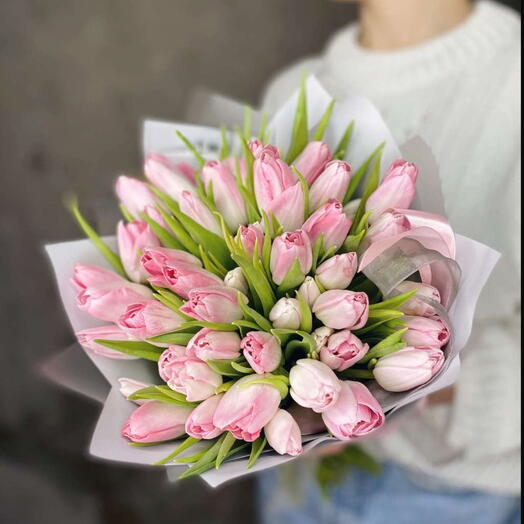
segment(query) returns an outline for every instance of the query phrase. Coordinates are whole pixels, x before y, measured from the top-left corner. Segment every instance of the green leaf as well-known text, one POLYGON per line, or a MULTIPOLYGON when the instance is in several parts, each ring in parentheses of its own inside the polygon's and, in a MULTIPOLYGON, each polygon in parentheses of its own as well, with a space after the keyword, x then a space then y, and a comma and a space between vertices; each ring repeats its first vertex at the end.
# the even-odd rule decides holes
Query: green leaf
POLYGON ((268 116, 267 112, 263 112, 261 116, 261 120, 260 127, 258 135, 259 140, 263 143, 266 143, 267 139, 266 134, 267 134, 268 116))
POLYGON ((132 222, 135 220, 134 218, 124 205, 125 204, 120 203, 119 206, 119 208, 123 216, 127 222, 132 222))
POLYGON ((160 295, 172 304, 173 306, 178 307, 182 306, 184 304, 184 300, 170 290, 158 286, 152 285, 153 289, 160 295))
POLYGON ((408 343, 404 342, 398 342, 398 343, 388 346, 383 347, 373 352, 371 358, 367 359, 366 361, 361 363, 368 363, 373 364, 374 360, 376 364, 377 359, 381 359, 380 358, 398 351, 406 347, 408 343))
POLYGON ((299 303, 299 308, 301 317, 300 330, 309 333, 312 331, 313 321, 311 309, 302 295, 299 291, 296 291, 296 297, 299 303))
POLYGON ((295 174, 300 182, 304 197, 304 222, 309 216, 309 186, 307 182, 303 176, 298 169, 294 166, 292 166, 292 169, 295 174))
POLYGON ((408 292, 400 295, 398 295, 389 299, 370 306, 370 310, 387 309, 394 310, 392 309, 397 309, 405 303, 410 299, 417 293, 416 289, 408 292))
POLYGON ((373 372, 369 370, 350 368, 339 373, 344 378, 353 379, 357 379, 366 380, 374 378, 373 372))
POLYGON ((184 346, 188 344, 191 339, 195 336, 195 333, 181 332, 171 332, 173 333, 168 333, 147 339, 148 341, 159 344, 180 345, 184 346))
POLYGON ((172 390, 168 386, 159 385, 157 386, 149 386, 141 389, 135 392, 128 397, 129 400, 149 400, 149 399, 177 405, 190 407, 197 406, 199 402, 191 402, 187 401, 185 396, 172 390))
POLYGON ((272 327, 271 323, 262 315, 255 310, 246 305, 243 300, 243 295, 239 291, 238 296, 238 302, 241 310, 244 316, 248 320, 253 320, 257 327, 264 331, 269 332, 271 331, 272 327))
POLYGON ((145 213, 141 211, 140 216, 150 227, 155 234, 159 239, 163 246, 167 248, 183 250, 183 245, 170 233, 163 227, 151 218, 145 213))
POLYGON ((332 114, 336 101, 335 99, 332 99, 325 111, 318 125, 315 133, 312 141, 322 141, 328 124, 332 114))
POLYGON ((228 455, 230 453, 231 449, 237 441, 237 440, 229 431, 222 442, 217 455, 215 462, 215 468, 218 469, 224 460, 228 455))
POLYGON ((350 140, 354 131, 355 121, 351 121, 347 127, 336 148, 333 157, 334 160, 343 160, 345 159, 350 140))
POLYGON ((278 287, 278 292, 281 297, 287 292, 291 290, 296 288, 301 285, 305 278, 305 274, 302 272, 298 258, 295 259, 291 267, 281 283, 278 287))
POLYGON ((201 245, 199 245, 200 257, 203 263, 205 269, 222 279, 226 276, 227 272, 224 268, 219 266, 210 258, 201 245))
POLYGON ((366 234, 365 230, 355 235, 348 235, 342 246, 341 251, 344 252, 357 252, 358 249, 362 241, 366 234))
POLYGON ((192 153, 201 169, 206 164, 206 160, 203 157, 197 150, 193 144, 179 131, 177 129, 176 133, 177 137, 184 143, 188 150, 192 153))
POLYGON ((193 437, 188 437, 185 441, 175 448, 175 450, 164 458, 154 463, 153 465, 163 465, 170 462, 177 456, 182 452, 201 440, 193 437))
POLYGON ((372 213, 372 211, 367 211, 362 217, 356 227, 354 234, 357 235, 363 232, 367 234, 368 226, 368 220, 372 213))
POLYGON ((67 196, 64 203, 66 207, 71 213, 82 230, 108 262, 109 262, 120 275, 127 279, 127 275, 125 271, 119 256, 113 251, 107 245, 85 219, 79 209, 77 199, 73 196, 67 196))
POLYGON ((259 457, 264 450, 267 444, 267 439, 260 437, 252 443, 251 451, 247 466, 248 470, 249 469, 254 466, 259 457))
POLYGON ((229 157, 231 153, 230 148, 227 137, 227 131, 225 127, 221 126, 220 130, 221 136, 221 147, 219 156, 220 160, 223 160, 229 157))
POLYGON ((127 341, 107 340, 97 339, 93 342, 125 354, 153 361, 158 361, 163 350, 163 348, 159 348, 151 344, 139 341, 127 341))
POLYGON ((251 367, 245 366, 237 362, 233 361, 231 364, 232 368, 238 371, 242 374, 250 374, 254 373, 254 371, 251 367))
POLYGON ((225 331, 230 332, 237 331, 237 328, 231 324, 221 323, 216 323, 197 320, 190 321, 184 322, 181 326, 182 329, 190 328, 195 327, 207 328, 216 331, 225 331))
POLYGON ((392 320, 400 318, 404 316, 403 313, 393 310, 375 310, 374 312, 370 311, 370 315, 367 323, 365 327, 354 332, 358 336, 374 331, 378 327, 392 320), (373 316, 372 314, 380 311, 385 311, 384 316, 373 316))
POLYGON ((285 398, 288 394, 289 388, 289 380, 287 377, 280 375, 273 375, 269 376, 266 376, 262 378, 254 379, 248 381, 239 385, 240 388, 245 388, 253 385, 260 384, 270 385, 278 390, 281 396, 281 398, 285 398))
POLYGON ((371 353, 372 357, 376 356, 374 353, 381 350, 381 349, 390 347, 401 342, 404 335, 409 329, 405 328, 400 330, 399 330, 387 337, 377 344, 371 348, 368 354, 371 353))
POLYGON ((303 150, 309 142, 307 106, 306 83, 306 79, 303 78, 298 98, 292 131, 291 144, 286 159, 287 164, 291 164, 303 150))
POLYGON ((233 360, 229 360, 223 359, 225 360, 207 360, 206 362, 212 370, 223 376, 233 377, 237 377, 243 374, 232 367, 233 360))
POLYGON ((262 261, 266 274, 269 275, 271 274, 270 265, 272 242, 270 221, 268 215, 264 212, 263 214, 264 240, 262 248, 262 261))
POLYGON ((317 270, 318 261, 320 257, 323 246, 324 239, 324 235, 322 232, 317 238, 314 243, 312 247, 312 268, 313 272, 317 270))
POLYGON ((228 391, 236 382, 235 380, 231 380, 233 381, 224 382, 219 386, 215 389, 215 394, 219 394, 228 391))

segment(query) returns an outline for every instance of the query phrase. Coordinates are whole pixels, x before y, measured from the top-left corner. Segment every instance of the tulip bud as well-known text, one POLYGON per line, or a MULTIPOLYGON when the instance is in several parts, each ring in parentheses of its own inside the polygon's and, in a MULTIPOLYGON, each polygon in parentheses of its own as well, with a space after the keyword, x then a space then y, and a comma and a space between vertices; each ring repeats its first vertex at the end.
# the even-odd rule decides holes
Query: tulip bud
POLYGON ((143 283, 147 281, 148 275, 140 263, 141 252, 148 247, 152 248, 162 245, 147 223, 139 221, 134 221, 128 224, 124 224, 121 220, 117 228, 117 235, 119 252, 121 260, 127 275, 133 281, 139 283, 143 283))
POLYGON ((403 319, 408 330, 403 337, 407 344, 414 347, 425 346, 440 348, 449 342, 450 336, 450 332, 448 327, 442 319, 436 316, 432 318, 413 316, 405 316, 403 319))
POLYGON ((330 290, 322 294, 316 301, 312 310, 316 317, 327 326, 336 329, 346 329, 355 330, 360 329, 366 325, 369 311, 369 301, 368 297, 365 293, 346 290, 330 290))
POLYGON ((206 440, 213 439, 220 435, 223 431, 215 426, 213 422, 213 417, 218 406, 224 394, 219 394, 208 398, 197 406, 191 413, 185 424, 185 430, 188 435, 197 439, 204 439, 206 440))
POLYGON ((202 179, 206 188, 210 191, 211 187, 215 205, 222 216, 228 227, 232 231, 236 231, 239 225, 247 222, 247 217, 244 199, 239 191, 234 174, 230 171, 225 163, 215 161, 211 161, 206 164, 202 170, 202 179))
POLYGON ((360 197, 359 199, 355 199, 350 201, 344 207, 344 212, 349 220, 350 220, 352 223, 354 219, 361 202, 361 201, 360 197))
POLYGON ((267 375, 252 374, 240 379, 227 391, 216 409, 213 419, 213 424, 223 430, 230 431, 236 438, 249 442, 253 442, 258 438, 263 427, 268 424, 278 410, 281 399, 279 391, 274 387, 268 384, 260 383, 248 384, 252 381, 263 379, 267 375))
POLYGON ((175 200, 180 202, 182 191, 194 192, 195 188, 194 184, 190 182, 186 174, 168 159, 162 155, 153 153, 147 155, 144 166, 145 177, 157 188, 175 200))
POLYGON ((275 451, 281 455, 288 454, 292 456, 298 456, 302 451, 301 431, 297 423, 290 413, 280 408, 270 421, 264 428, 264 432, 269 444, 275 451))
POLYGON ((322 249, 326 250, 334 247, 337 249, 343 244, 349 232, 352 222, 347 217, 340 202, 336 200, 330 200, 316 211, 307 219, 302 228, 308 235, 313 246, 319 236, 323 235, 322 249))
POLYGON ((380 405, 363 383, 351 381, 341 381, 341 390, 337 401, 334 406, 322 413, 323 420, 331 434, 339 440, 347 441, 357 437, 361 437, 369 434, 383 425, 385 421, 385 417, 382 409, 380 405))
POLYGON ((210 286, 210 287, 194 289, 189 292, 189 299, 180 309, 181 312, 198 320, 217 323, 229 323, 243 318, 243 314, 238 303, 236 290, 225 286, 210 286))
POLYGON ((342 202, 346 193, 352 173, 351 167, 346 162, 340 161, 333 161, 328 163, 325 169, 316 180, 311 187, 309 197, 310 209, 317 209, 323 204, 332 199, 342 202))
POLYGON ((179 315, 172 310, 156 300, 153 299, 129 305, 125 311, 118 320, 118 326, 122 329, 130 333, 138 339, 146 339, 152 337, 178 329, 184 320, 179 315))
POLYGON ((81 264, 78 263, 74 265, 72 282, 77 291, 76 301, 79 308, 96 318, 115 323, 129 305, 152 297, 152 292, 145 286, 129 282, 114 272, 101 267, 81 264))
POLYGON ((307 276, 302 284, 299 289, 299 292, 306 302, 311 309, 314 303, 321 293, 319 288, 314 278, 309 276, 307 276))
POLYGON ((159 287, 168 287, 168 283, 163 271, 167 267, 175 267, 181 264, 188 265, 192 265, 200 268, 202 264, 200 259, 184 251, 159 247, 157 248, 145 248, 140 261, 145 271, 150 275, 149 282, 159 287))
POLYGON ((407 391, 426 383, 440 370, 444 362, 444 354, 440 349, 428 347, 423 347, 417 348, 411 347, 407 347, 385 356, 379 359, 373 370, 375 379, 381 387, 388 391, 395 392, 407 391))
POLYGON ((311 359, 302 359, 297 361, 296 365, 291 369, 289 377, 291 389, 290 393, 295 402, 303 407, 310 408, 315 412, 320 413, 328 409, 336 403, 341 387, 341 383, 331 369, 325 364, 319 361, 311 359))
POLYGON ((174 291, 178 295, 183 298, 188 298, 189 293, 192 289, 220 285, 223 283, 219 277, 204 269, 192 264, 177 263, 176 265, 167 265, 163 267, 163 278, 167 287, 174 291))
POLYGON ((274 239, 271 252, 270 266, 273 280, 278 285, 282 283, 288 273, 293 267, 296 261, 298 261, 299 269, 304 276, 310 271, 312 264, 312 255, 311 244, 308 235, 300 230, 290 233, 286 233, 274 239))
POLYGON ((208 230, 218 235, 222 234, 219 224, 210 210, 201 200, 191 193, 187 191, 183 191, 181 195, 180 206, 180 211, 208 230))
POLYGON ((240 345, 241 341, 240 337, 236 332, 214 331, 210 329, 204 328, 197 333, 187 344, 187 353, 194 355, 199 359, 205 361, 210 360, 235 359, 240 356, 240 345))
POLYGON ((368 230, 365 239, 368 245, 377 241, 393 237, 410 230, 411 226, 409 219, 401 213, 392 210, 390 211, 386 211, 377 218, 368 230))
POLYGON ((406 293, 413 290, 416 290, 416 294, 399 308, 403 312, 407 315, 416 316, 421 316, 430 317, 435 315, 435 308, 422 299, 427 299, 441 304, 441 297, 439 291, 434 287, 428 284, 418 283, 417 282, 405 281, 397 286, 397 290, 401 293, 406 293))
POLYGON ((386 210, 390 208, 408 209, 410 206, 416 193, 416 183, 418 175, 418 169, 414 164, 406 162, 405 160, 400 159, 393 162, 378 188, 369 198, 366 204, 366 211, 373 211, 369 221, 374 222, 386 210))
POLYGON ((250 258, 253 256, 256 244, 258 247, 258 252, 261 256, 264 239, 264 234, 263 229, 259 222, 247 226, 241 225, 235 240, 240 241, 245 252, 250 258))
POLYGON ((317 328, 312 334, 316 344, 316 352, 320 352, 326 345, 330 336, 334 333, 334 330, 325 326, 317 328))
POLYGON ((235 289, 247 295, 249 291, 249 287, 242 270, 240 267, 236 267, 236 268, 228 272, 224 278, 224 284, 228 287, 235 289))
POLYGON ((264 210, 269 215, 274 215, 277 220, 282 227, 284 231, 292 231, 301 227, 305 219, 304 211, 305 209, 305 198, 303 189, 301 183, 297 183, 290 187, 272 201, 264 210))
POLYGON ((329 337, 327 344, 320 350, 320 360, 326 364, 332 369, 339 372, 349 368, 362 359, 369 350, 369 345, 362 342, 361 340, 348 330, 344 330, 335 333, 329 337))
POLYGON ((338 289, 346 289, 352 281, 358 269, 358 263, 357 254, 352 252, 334 256, 328 259, 319 266, 316 271, 316 277, 322 286, 327 290, 338 289))
POLYGON ((328 162, 332 161, 332 155, 327 145, 322 142, 310 142, 294 162, 294 164, 297 169, 303 176, 310 186, 311 186, 324 170, 328 162))
POLYGON ((147 184, 137 179, 121 175, 118 178, 114 188, 120 201, 126 209, 134 218, 138 219, 147 206, 155 206, 156 202, 155 197, 148 187, 147 184))
POLYGON ((282 298, 276 302, 269 314, 269 318, 272 323, 274 328, 292 329, 294 330, 299 329, 301 322, 301 318, 300 305, 298 299, 286 298, 282 298))
POLYGON ((95 340, 137 341, 137 339, 130 334, 123 331, 117 326, 112 324, 110 325, 86 329, 76 333, 77 340, 82 346, 97 355, 115 359, 130 360, 138 358, 106 347, 95 342, 95 340))
POLYGON ((212 369, 204 362, 194 357, 182 354, 182 350, 183 346, 170 346, 161 355, 158 363, 158 367, 160 376, 167 384, 171 389, 185 395, 186 399, 191 402, 204 400, 214 395, 216 388, 222 384, 222 377, 212 369))
POLYGON ((269 144, 265 145, 258 139, 254 138, 256 139, 252 139, 248 142, 248 146, 255 159, 259 159, 264 152, 277 159, 281 158, 278 149, 274 146, 269 144))
POLYGON ((123 437, 133 442, 144 443, 159 442, 171 440, 179 437, 185 433, 185 423, 191 412, 192 408, 152 400, 135 409, 121 431, 123 437))
MULTIPOLYGON (((123 377, 118 379, 120 386, 120 392, 126 399, 134 393, 142 389, 150 386, 152 384, 148 384, 132 379, 123 377)), ((149 401, 146 399, 142 399, 138 400, 132 400, 136 404, 141 405, 149 401)))
POLYGON ((272 334, 260 331, 250 331, 242 340, 240 346, 243 351, 244 356, 254 371, 259 374, 271 372, 278 368, 282 358, 282 352, 279 340, 272 334))

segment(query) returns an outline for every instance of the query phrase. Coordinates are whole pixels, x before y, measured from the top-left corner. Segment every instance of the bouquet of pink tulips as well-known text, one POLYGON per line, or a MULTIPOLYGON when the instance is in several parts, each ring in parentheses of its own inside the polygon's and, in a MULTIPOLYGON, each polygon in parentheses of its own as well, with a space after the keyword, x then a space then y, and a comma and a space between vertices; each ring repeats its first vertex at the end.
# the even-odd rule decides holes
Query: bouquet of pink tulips
POLYGON ((182 478, 235 462, 249 469, 268 452, 295 457, 301 454, 306 444, 318 437, 350 441, 369 435, 384 425, 388 413, 413 398, 406 392, 423 391, 440 376, 457 354, 452 345, 454 329, 450 311, 461 286, 461 267, 456 258, 456 237, 444 217, 410 208, 416 195, 417 178, 425 175, 414 164, 400 158, 385 166, 382 157, 385 144, 369 143, 365 161, 354 167, 349 152, 359 121, 347 121, 341 134, 324 139, 337 106, 330 101, 313 126, 308 119, 308 90, 304 84, 293 100, 294 114, 286 149, 270 142, 271 131, 263 123, 255 134, 251 129, 249 111, 242 131, 220 130, 220 147, 211 156, 179 131, 178 136, 193 158, 178 162, 157 152, 146 155, 144 180, 120 176, 115 186, 123 218, 117 225, 117 249, 96 234, 71 198, 67 203, 79 224, 112 269, 78 261, 72 275, 78 309, 105 324, 78 330, 78 341, 93 356, 125 363, 130 376, 118 376, 120 390, 129 407, 117 438, 142 452, 157 446, 164 452, 151 463, 189 465, 182 478), (129 365, 142 358, 150 380, 139 380, 129 365))

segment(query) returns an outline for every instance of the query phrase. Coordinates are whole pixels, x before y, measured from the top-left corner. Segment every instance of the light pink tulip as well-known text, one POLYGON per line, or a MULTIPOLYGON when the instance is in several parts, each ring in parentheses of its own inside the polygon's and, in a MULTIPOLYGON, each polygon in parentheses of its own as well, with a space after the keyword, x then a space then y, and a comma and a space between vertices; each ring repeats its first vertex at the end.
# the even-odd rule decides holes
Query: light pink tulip
POLYGON ((390 238, 411 230, 411 225, 409 219, 403 214, 393 210, 389 211, 386 211, 377 218, 368 230, 365 240, 368 245, 381 240, 390 238))
POLYGON ((307 276, 304 281, 299 288, 299 292, 306 302, 311 309, 314 303, 321 293, 319 288, 314 278, 309 276, 307 276))
POLYGON ((405 316, 403 319, 408 330, 403 337, 409 346, 427 346, 441 348, 450 341, 450 332, 448 327, 442 319, 436 316, 432 318, 413 316, 405 316))
POLYGON ((264 152, 277 159, 281 158, 278 149, 274 146, 269 144, 265 145, 258 139, 254 138, 256 139, 252 139, 248 142, 248 146, 255 159, 258 159, 264 152))
POLYGON ((336 371, 342 371, 354 365, 365 356, 369 349, 369 345, 364 343, 356 336, 348 330, 344 330, 335 333, 330 336, 328 342, 320 351, 320 360, 326 364, 332 369, 336 371))
POLYGON ((358 330, 365 326, 368 318, 369 308, 369 301, 368 297, 365 293, 346 290, 329 290, 324 293, 318 298, 313 306, 312 311, 323 324, 334 329, 343 329, 358 330))
MULTIPOLYGON (((123 377, 118 379, 120 386, 119 391, 126 399, 133 394, 138 391, 144 388, 151 386, 151 384, 144 383, 130 378, 123 377)), ((132 401, 136 404, 141 405, 150 401, 146 399, 141 399, 132 401)))
POLYGON ((212 286, 208 287, 194 289, 190 291, 188 300, 180 309, 180 311, 198 320, 219 323, 229 323, 243 318, 243 314, 238 303, 237 296, 237 290, 223 286, 212 286))
POLYGON ((213 395, 198 405, 192 412, 186 422, 185 429, 186 433, 193 438, 209 440, 209 439, 213 439, 220 435, 223 431, 215 426, 213 422, 213 418, 216 410, 224 394, 217 395, 213 395))
POLYGON ((298 230, 291 233, 286 233, 274 239, 271 252, 270 266, 273 280, 276 284, 281 284, 292 267, 296 260, 298 260, 300 271, 305 275, 310 271, 312 264, 312 253, 311 244, 308 236, 304 231, 298 230))
POLYGON ((288 411, 279 409, 268 424, 264 428, 264 432, 269 444, 275 451, 281 455, 288 454, 292 456, 298 456, 302 451, 301 431, 296 421, 288 411))
POLYGON ((187 351, 203 361, 210 360, 237 359, 240 355, 240 349, 241 337, 235 332, 215 331, 206 328, 201 330, 191 339, 187 345, 187 351))
POLYGON ((324 250, 334 247, 339 248, 344 242, 349 232, 352 222, 345 214, 341 203, 336 200, 330 200, 312 214, 306 221, 302 228, 309 236, 313 246, 319 236, 323 234, 323 240, 322 245, 324 250))
POLYGON ((169 231, 169 227, 166 223, 163 217, 157 208, 157 207, 150 205, 149 205, 144 208, 144 212, 148 217, 154 221, 159 225, 165 229, 169 231))
POLYGON ((77 292, 76 300, 78 307, 92 316, 105 321, 116 322, 129 305, 152 297, 152 293, 147 287, 128 281, 114 272, 98 266, 91 266, 78 263, 74 265, 72 282, 77 292))
POLYGON ((181 162, 177 162, 173 164, 175 168, 187 178, 192 185, 196 185, 196 171, 194 167, 190 164, 186 162, 182 161, 181 162))
POLYGON ((316 271, 316 277, 322 286, 327 290, 338 289, 346 289, 351 283, 358 269, 358 263, 357 254, 353 252, 349 252, 334 256, 328 259, 319 266, 316 271))
POLYGON ((249 291, 249 287, 242 270, 240 267, 237 267, 227 273, 224 278, 224 284, 228 287, 235 289, 246 295, 247 295, 249 291))
POLYGON ((133 442, 146 443, 168 441, 179 437, 185 433, 185 423, 191 412, 192 408, 156 401, 149 401, 140 406, 133 412, 121 431, 123 437, 133 442))
POLYGON ((324 171, 318 177, 311 187, 309 197, 310 209, 317 209, 322 205, 332 199, 342 202, 346 193, 351 177, 352 171, 351 166, 345 162, 336 160, 328 163, 324 171))
POLYGON ((274 215, 280 225, 282 225, 284 231, 292 231, 299 228, 303 223, 305 219, 304 211, 305 209, 305 199, 303 189, 301 183, 297 183, 287 189, 272 201, 264 209, 268 215, 274 215))
POLYGON ((167 384, 172 389, 184 395, 188 401, 202 401, 214 395, 216 388, 222 384, 222 376, 211 369, 209 365, 195 357, 186 354, 182 354, 181 346, 169 346, 162 354, 158 363, 158 367, 160 376, 167 384))
POLYGON ((310 142, 294 162, 294 165, 311 186, 324 170, 326 166, 332 159, 332 155, 327 144, 320 142, 310 142))
POLYGON ((282 358, 282 352, 279 340, 272 334, 260 331, 251 331, 242 339, 240 347, 243 351, 244 356, 254 371, 259 374, 272 372, 278 368, 282 358))
POLYGON ((178 202, 181 198, 182 191, 187 191, 191 192, 195 190, 194 184, 190 182, 186 174, 182 171, 174 164, 162 155, 156 154, 149 154, 146 158, 144 166, 144 171, 147 178, 154 186, 178 202))
POLYGON ((341 387, 340 382, 332 370, 325 364, 317 360, 309 359, 302 359, 297 361, 296 365, 291 369, 289 377, 291 387, 290 392, 291 396, 296 403, 304 407, 310 408, 315 412, 320 413, 328 409, 335 404, 338 398, 341 387))
POLYGON ((119 252, 122 263, 129 278, 133 281, 139 283, 146 283, 148 275, 140 263, 141 252, 146 248, 150 248, 159 247, 161 244, 159 240, 146 222, 138 221, 134 221, 127 224, 120 220, 117 229, 117 235, 119 252))
MULTIPOLYGON (((171 265, 167 264, 162 268, 162 277, 160 281, 164 282, 167 287, 183 298, 187 299, 191 290, 197 288, 202 288, 212 286, 221 285, 223 282, 219 277, 208 271, 193 264, 176 263, 171 265)), ((158 285, 157 280, 153 277, 150 282, 158 285)))
POLYGON ((362 437, 368 435, 383 425, 385 421, 385 417, 382 408, 378 402, 370 392, 365 385, 358 382, 350 381, 343 381, 340 394, 338 400, 335 405, 322 414, 323 420, 331 434, 340 440, 346 441, 358 437, 362 437))
POLYGON ((334 330, 325 326, 321 326, 323 327, 318 328, 311 333, 315 341, 316 345, 316 350, 318 354, 327 344, 329 339, 329 338, 334 332, 334 330))
POLYGON ((416 194, 416 183, 418 175, 418 168, 413 164, 401 159, 393 162, 378 188, 369 198, 366 204, 366 211, 374 211, 369 220, 372 222, 376 221, 381 214, 387 209, 392 208, 408 209, 410 206, 416 194))
POLYGON ((439 291, 434 287, 428 284, 418 283, 417 282, 405 281, 397 286, 397 290, 401 293, 406 293, 413 290, 416 290, 416 294, 399 308, 402 311, 407 315, 416 316, 431 316, 435 315, 435 308, 423 300, 426 299, 441 304, 441 297, 439 291))
POLYGON ((155 197, 148 187, 147 184, 137 179, 122 175, 118 177, 115 188, 116 193, 120 201, 126 209, 134 218, 139 219, 140 217, 140 213, 144 211, 147 206, 155 206, 156 202, 155 197))
POLYGON ((208 230, 218 235, 221 235, 221 229, 215 217, 207 206, 197 197, 188 191, 184 191, 181 196, 180 205, 180 211, 208 230))
POLYGON ((255 250, 255 245, 258 246, 259 255, 261 255, 264 241, 264 233, 263 228, 260 223, 255 223, 247 226, 241 225, 236 236, 236 240, 240 242, 247 255, 251 258, 255 250))
POLYGON ((182 317, 166 306, 156 300, 152 299, 130 305, 118 320, 118 324, 122 329, 140 339, 146 339, 152 337, 178 329, 181 325, 183 321, 182 317))
POLYGON ((276 302, 269 314, 269 319, 272 323, 274 328, 292 329, 294 330, 299 329, 302 319, 299 301, 295 299, 283 297, 276 302))
POLYGON ((137 341, 137 339, 130 334, 123 331, 115 324, 87 329, 77 332, 76 335, 78 341, 82 346, 95 354, 109 358, 127 360, 132 360, 138 358, 106 347, 95 342, 95 340, 137 341))
POLYGON ((239 380, 227 391, 216 409, 213 419, 214 425, 223 430, 229 431, 237 438, 251 443, 258 438, 263 427, 268 424, 278 410, 281 399, 279 391, 271 385, 258 383, 249 384, 252 380, 264 379, 267 375, 252 374, 239 380))
POLYGON ((381 387, 388 391, 395 392, 400 392, 412 389, 429 381, 441 368, 444 362, 444 354, 440 349, 428 347, 407 347, 385 356, 379 359, 373 370, 375 379, 381 387))
POLYGON ((239 191, 234 174, 230 170, 225 163, 217 161, 210 161, 202 168, 202 180, 207 190, 212 189, 214 201, 218 210, 223 217, 228 227, 232 231, 236 231, 239 225, 247 222, 247 217, 245 203, 243 198, 239 191))

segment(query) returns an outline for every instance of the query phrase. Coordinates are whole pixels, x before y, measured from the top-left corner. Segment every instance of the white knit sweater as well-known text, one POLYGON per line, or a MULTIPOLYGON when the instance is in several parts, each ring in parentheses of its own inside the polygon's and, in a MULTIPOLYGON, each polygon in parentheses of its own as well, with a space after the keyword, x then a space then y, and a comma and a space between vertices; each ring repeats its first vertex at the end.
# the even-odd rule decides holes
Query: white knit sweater
POLYGON ((418 134, 429 144, 439 161, 448 218, 457 232, 478 240, 502 252, 503 256, 480 301, 475 329, 465 354, 453 405, 428 408, 373 448, 376 453, 399 462, 416 471, 424 471, 455 485, 502 493, 514 493, 520 490, 520 357, 519 330, 520 304, 520 82, 520 18, 513 11, 486 0, 480 2, 465 23, 440 37, 416 47, 394 52, 373 52, 358 46, 358 26, 352 25, 337 32, 322 55, 302 61, 280 74, 269 87, 263 105, 270 111, 277 109, 296 88, 303 72, 313 73, 334 97, 343 98, 346 93, 364 94, 379 108, 399 144, 418 134))

